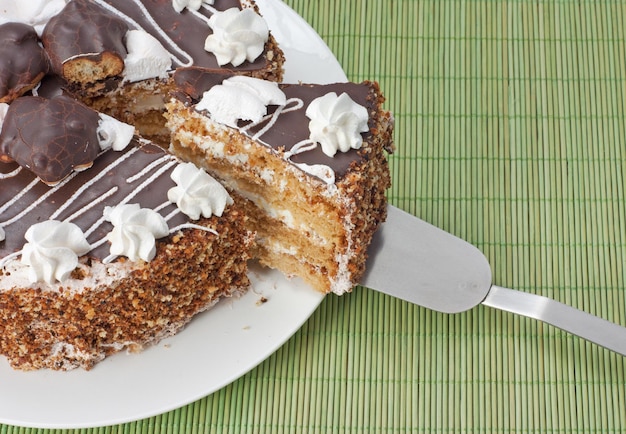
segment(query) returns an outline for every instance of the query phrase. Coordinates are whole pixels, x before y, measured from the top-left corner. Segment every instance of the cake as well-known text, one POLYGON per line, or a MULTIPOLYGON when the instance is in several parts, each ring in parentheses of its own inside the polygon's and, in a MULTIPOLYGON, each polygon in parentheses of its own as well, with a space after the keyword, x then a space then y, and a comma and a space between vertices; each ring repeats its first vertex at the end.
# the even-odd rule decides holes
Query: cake
POLYGON ((181 73, 177 78, 177 92, 167 106, 167 126, 172 131, 171 152, 204 168, 228 188, 244 198, 243 204, 250 221, 250 226, 257 234, 253 255, 264 265, 279 269, 289 276, 299 276, 320 292, 340 294, 350 291, 359 281, 364 271, 368 247, 374 233, 386 216, 385 190, 391 185, 386 153, 393 150, 393 119, 390 113, 382 109, 383 97, 377 84, 373 82, 322 85, 302 84, 279 84, 254 78, 216 74, 209 77, 181 73))
MULTIPOLYGON (((0 138, 0 159, 29 143, 63 146, 76 142, 91 143, 97 133, 108 138, 99 144, 102 148, 87 170, 63 170, 68 165, 48 165, 40 175, 26 169, 23 154, 14 157, 23 163, 0 163, 0 326, 0 351, 14 367, 21 369, 47 368, 65 370, 77 367, 89 369, 106 356, 123 349, 138 351, 180 330, 194 315, 211 307, 219 298, 239 293, 248 289, 247 254, 252 238, 245 226, 245 215, 220 184, 193 165, 183 163, 157 146, 135 137, 116 122, 65 96, 51 98, 21 97, 12 103, 5 117, 0 138), (57 118, 44 129, 16 138, 17 132, 32 122, 34 116, 45 122, 57 118), (202 189, 212 191, 203 204, 193 193, 202 189), (78 137, 80 130, 92 138, 78 137)), ((33 146, 30 153, 43 155, 44 150, 33 146)))
POLYGON ((281 84, 283 55, 251 0, 42 0, 24 4, 0 0, 0 106, 0 330, 0 351, 16 369, 90 369, 108 355, 122 350, 137 351, 179 331, 195 316, 221 299, 248 290, 247 265, 249 258, 303 279, 320 292, 342 294, 353 289, 363 275, 369 242, 386 215, 385 190, 391 185, 386 153, 393 151, 393 116, 381 107, 384 100, 377 83, 281 84))

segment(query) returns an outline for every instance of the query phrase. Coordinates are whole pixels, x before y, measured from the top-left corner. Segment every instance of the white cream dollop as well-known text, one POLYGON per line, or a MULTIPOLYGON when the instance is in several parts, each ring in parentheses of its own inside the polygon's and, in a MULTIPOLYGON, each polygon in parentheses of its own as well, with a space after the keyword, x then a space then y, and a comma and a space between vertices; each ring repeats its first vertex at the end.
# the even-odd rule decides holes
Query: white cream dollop
POLYGON ((269 29, 264 19, 250 8, 239 9, 232 8, 213 14, 209 20, 209 25, 214 32, 206 38, 205 50, 214 53, 220 66, 230 63, 234 66, 239 66, 245 61, 253 62, 260 56, 269 37, 269 29))
POLYGON ((277 83, 245 76, 235 76, 223 81, 221 85, 214 86, 203 94, 203 98, 196 106, 196 110, 200 111, 207 110, 214 121, 236 128, 238 120, 258 122, 267 114, 267 105, 275 105, 284 106, 287 101, 285 94, 279 87, 277 83))
POLYGON ((9 104, 5 103, 0 103, 0 131, 1 131, 3 123, 9 108, 9 104))
POLYGON ((21 262, 29 267, 29 278, 32 283, 43 281, 49 284, 59 281, 64 281, 78 265, 78 257, 88 253, 91 248, 80 228, 72 223, 53 220, 48 220, 31 226, 27 231, 25 237, 28 242, 23 246, 21 262))
POLYGON ((132 261, 143 260, 147 262, 151 261, 156 254, 156 239, 169 235, 169 228, 165 219, 153 209, 141 208, 139 204, 125 204, 112 207, 105 207, 104 212, 105 219, 113 224, 113 229, 106 238, 111 242, 110 254, 116 256, 126 256, 132 261))
POLYGON ((133 138, 135 131, 134 126, 122 122, 108 115, 100 113, 99 115, 100 119, 98 125, 97 134, 100 146, 103 151, 111 148, 115 151, 121 151, 125 149, 133 138))
POLYGON ((129 82, 135 82, 151 78, 168 78, 168 72, 172 66, 172 60, 170 54, 155 37, 142 30, 129 30, 125 36, 125 43, 128 53, 124 61, 125 65, 124 70, 124 81, 129 82))
POLYGON ((310 139, 321 144, 323 153, 333 158, 337 151, 346 152, 351 149, 359 149, 362 145, 362 138, 361 133, 368 131, 368 113, 366 108, 356 103, 345 92, 338 96, 334 91, 313 100, 307 108, 306 115, 309 119, 310 139))
POLYGON ((201 216, 208 218, 214 214, 220 218, 227 206, 232 204, 233 200, 223 186, 202 169, 197 167, 192 163, 180 163, 172 172, 171 177, 177 185, 168 191, 168 198, 171 202, 176 204, 179 209, 193 220, 198 220, 201 216))
POLYGON ((214 0, 172 0, 172 5, 176 12, 180 13, 186 8, 191 10, 198 11, 203 4, 207 4, 212 5, 214 4, 214 0))
POLYGON ((41 37, 44 28, 50 19, 59 13, 66 5, 66 0, 24 0, 20 1, 14 0, 0 0, 0 24, 11 22, 18 22, 30 25, 34 27, 38 35, 41 37))

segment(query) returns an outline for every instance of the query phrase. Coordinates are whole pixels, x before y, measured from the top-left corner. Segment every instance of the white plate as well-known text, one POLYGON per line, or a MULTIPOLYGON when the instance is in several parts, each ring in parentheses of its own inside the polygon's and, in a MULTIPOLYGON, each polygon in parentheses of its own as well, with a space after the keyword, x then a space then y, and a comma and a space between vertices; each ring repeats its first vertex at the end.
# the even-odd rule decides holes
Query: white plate
MULTIPOLYGON (((243 375, 267 358, 294 334, 318 307, 324 297, 297 279, 288 280, 276 271, 252 267, 253 290, 237 300, 225 300, 209 311, 196 317, 182 332, 139 354, 118 354, 106 359, 90 371, 76 370, 69 372, 42 371, 22 372, 12 370, 4 358, 0 356, 0 423, 29 427, 48 428, 80 428, 118 424, 157 415, 193 402, 222 388, 243 375), (265 303, 258 303, 262 296, 269 300, 265 303)), ((278 0, 257 0, 260 9, 286 55, 285 82, 327 83, 347 80, 345 74, 329 49, 311 27, 290 8, 278 0)))

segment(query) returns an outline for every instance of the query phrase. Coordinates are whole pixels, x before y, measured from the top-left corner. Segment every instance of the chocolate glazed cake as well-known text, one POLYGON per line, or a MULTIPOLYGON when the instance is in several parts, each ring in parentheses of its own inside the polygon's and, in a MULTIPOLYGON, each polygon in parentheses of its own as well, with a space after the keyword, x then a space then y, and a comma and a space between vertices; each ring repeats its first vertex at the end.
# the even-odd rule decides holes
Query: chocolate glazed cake
POLYGON ((340 294, 352 290, 364 272, 368 246, 375 231, 386 216, 385 192, 391 183, 386 153, 393 151, 393 116, 381 108, 383 99, 377 84, 372 82, 323 85, 280 85, 251 78, 214 75, 210 77, 182 72, 176 76, 179 91, 167 106, 168 127, 173 133, 172 152, 206 169, 233 191, 244 197, 244 206, 250 218, 250 226, 257 234, 254 253, 261 263, 302 278, 320 291, 340 294), (343 143, 338 150, 335 142, 343 143))
POLYGON ((184 164, 155 145, 132 137, 133 129, 98 113, 63 95, 49 99, 23 96, 12 103, 5 115, 0 139, 0 223, 0 351, 16 369, 48 368, 65 370, 80 367, 88 369, 108 355, 123 349, 137 351, 179 331, 194 315, 211 307, 219 298, 244 291, 248 288, 247 267, 248 251, 251 240, 242 210, 216 181, 192 165, 184 164), (40 129, 31 127, 34 116, 40 119, 40 129), (84 154, 85 158, 76 162, 76 156, 84 154))

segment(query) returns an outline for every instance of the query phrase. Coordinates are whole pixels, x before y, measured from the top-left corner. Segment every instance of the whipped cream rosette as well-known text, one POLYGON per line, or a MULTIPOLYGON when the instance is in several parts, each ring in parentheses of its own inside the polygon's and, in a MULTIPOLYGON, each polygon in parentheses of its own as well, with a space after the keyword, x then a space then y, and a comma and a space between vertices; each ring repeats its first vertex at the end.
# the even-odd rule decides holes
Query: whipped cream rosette
POLYGON ((196 110, 209 112, 212 118, 217 122, 236 128, 239 120, 257 122, 261 121, 267 113, 267 106, 271 104, 280 106, 286 104, 286 96, 279 87, 277 83, 244 76, 235 76, 223 81, 221 85, 215 86, 205 92, 202 99, 196 106, 196 110))
POLYGON ((125 82, 136 82, 151 78, 168 78, 168 72, 172 67, 172 59, 170 54, 156 38, 145 31, 139 30, 129 30, 126 34, 124 40, 128 52, 124 60, 124 69, 123 74, 125 82))
POLYGON ((225 11, 215 13, 209 20, 209 25, 214 32, 206 38, 205 49, 210 52, 214 53, 220 66, 230 63, 234 66, 239 66, 246 61, 253 62, 262 54, 269 37, 269 29, 265 20, 251 9, 242 9, 232 8, 225 11))
POLYGON ((309 119, 310 139, 320 144, 324 153, 332 158, 338 151, 345 152, 351 149, 358 149, 362 146, 363 140, 361 133, 369 131, 367 110, 362 106, 356 103, 345 93, 338 95, 332 92, 312 101, 306 111, 306 115, 309 119))
POLYGON ((82 231, 78 226, 72 223, 49 220, 31 226, 25 235, 27 241, 22 250, 22 263, 29 266, 29 277, 32 283, 42 281, 51 284, 57 281, 64 281, 78 265, 78 257, 87 253, 91 248, 82 231))
POLYGON ((177 185, 168 191, 168 199, 172 202, 176 204, 179 209, 193 220, 197 220, 201 217, 209 218, 213 215, 221 217, 224 211, 227 206, 233 204, 233 200, 222 185, 203 170, 197 167, 192 163, 185 163, 177 166, 172 172, 171 177, 177 185))
POLYGON ((106 220, 112 223, 113 229, 107 237, 111 244, 111 256, 126 256, 132 261, 142 260, 148 262, 152 260, 156 253, 156 239, 169 235, 169 228, 165 219, 158 213, 152 209, 142 208, 137 204, 126 204, 113 207, 105 207, 104 216, 106 220))

